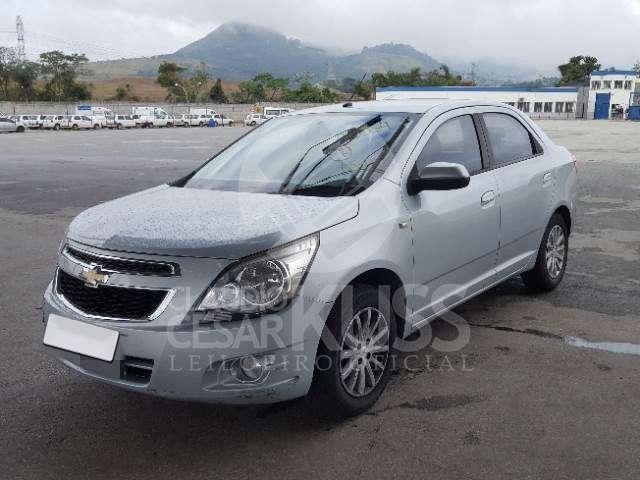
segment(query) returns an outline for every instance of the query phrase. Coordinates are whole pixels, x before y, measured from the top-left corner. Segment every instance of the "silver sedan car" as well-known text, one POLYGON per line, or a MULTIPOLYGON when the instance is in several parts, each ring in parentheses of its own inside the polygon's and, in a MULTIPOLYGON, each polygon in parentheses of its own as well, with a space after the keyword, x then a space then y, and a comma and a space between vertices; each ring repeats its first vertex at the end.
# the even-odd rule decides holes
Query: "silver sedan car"
POLYGON ((0 133, 5 132, 24 132, 25 128, 22 126, 18 126, 15 121, 10 118, 6 117, 0 117, 0 133))
MULTIPOLYGON (((65 365, 94 378, 135 391, 172 398, 234 404, 279 402, 312 393, 336 414, 355 415, 371 407, 387 385, 396 355, 415 346, 408 336, 461 303, 518 274, 533 291, 554 290, 562 280, 567 264, 568 241, 575 215, 577 171, 574 158, 565 148, 557 146, 526 115, 507 105, 465 101, 427 100, 348 103, 293 112, 260 125, 182 179, 96 206, 75 217, 60 247, 55 275, 44 296, 45 347, 65 365)), ((461 334, 457 349, 470 339, 461 334)))

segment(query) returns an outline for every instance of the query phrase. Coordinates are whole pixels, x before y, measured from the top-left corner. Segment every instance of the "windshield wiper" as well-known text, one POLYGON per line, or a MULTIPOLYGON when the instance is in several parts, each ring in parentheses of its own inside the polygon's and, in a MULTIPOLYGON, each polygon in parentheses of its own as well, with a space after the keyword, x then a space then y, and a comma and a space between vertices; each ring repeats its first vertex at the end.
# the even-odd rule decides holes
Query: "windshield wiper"
MULTIPOLYGON (((315 170, 319 166, 335 151, 342 146, 346 145, 352 141, 365 130, 380 122, 382 119, 382 115, 377 115, 358 127, 351 128, 341 137, 322 149, 324 156, 315 163, 306 173, 298 183, 297 186, 292 189, 290 193, 297 190, 302 184, 315 170)), ((286 188, 301 165, 304 159, 311 149, 323 142, 319 142, 308 150, 307 151, 287 177, 279 191, 279 193, 284 193, 286 188)))
POLYGON ((346 134, 339 138, 335 141, 329 145, 323 148, 322 152, 329 155, 335 151, 342 146, 348 144, 353 140, 361 133, 365 130, 376 124, 381 122, 382 118, 379 114, 357 128, 355 127, 349 129, 346 134))

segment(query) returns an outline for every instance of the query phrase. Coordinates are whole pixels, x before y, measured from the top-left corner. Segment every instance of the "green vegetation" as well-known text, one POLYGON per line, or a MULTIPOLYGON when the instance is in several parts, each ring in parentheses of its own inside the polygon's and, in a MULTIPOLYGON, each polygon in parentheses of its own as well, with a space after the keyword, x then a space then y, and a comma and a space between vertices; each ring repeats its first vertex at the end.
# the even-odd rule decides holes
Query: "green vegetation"
POLYGON ((124 85, 119 85, 116 89, 116 93, 112 100, 123 101, 128 101, 137 102, 141 99, 136 95, 133 92, 132 86, 128 82, 124 85))
POLYGON ((215 103, 227 103, 228 99, 224 91, 222 85, 222 81, 218 77, 216 81, 209 92, 209 100, 215 103))
POLYGON ((240 82, 239 86, 239 91, 232 94, 231 98, 234 103, 254 103, 272 101, 281 101, 301 103, 329 103, 337 101, 340 95, 332 91, 328 87, 324 87, 316 84, 312 84, 307 75, 303 75, 297 79, 297 89, 290 88, 290 79, 273 77, 271 73, 262 73, 255 76, 252 80, 240 82))
POLYGON ((556 86, 571 86, 584 85, 588 84, 591 73, 600 69, 601 65, 596 57, 579 55, 581 56, 577 56, 571 57, 568 63, 558 66, 558 69, 561 74, 561 78, 556 84, 556 86))
POLYGON ((78 81, 77 77, 82 71, 83 66, 88 60, 84 54, 67 54, 57 50, 41 53, 38 62, 19 62, 13 49, 5 47, 0 47, 0 100, 22 100, 69 101, 90 99, 92 87, 90 83, 78 81), (38 80, 42 80, 43 86, 39 87, 38 80))
POLYGON ((449 67, 444 64, 438 69, 422 73, 421 68, 414 68, 405 73, 401 73, 389 70, 386 74, 382 73, 374 73, 371 77, 371 83, 373 87, 400 86, 474 86, 473 82, 465 80, 459 75, 453 75, 450 71, 449 67))
POLYGON ((190 77, 186 77, 182 74, 187 71, 187 68, 180 66, 175 63, 166 61, 161 63, 158 69, 158 74, 155 82, 167 89, 168 93, 165 100, 172 102, 183 102, 187 103, 205 100, 206 95, 202 91, 205 87, 209 79, 209 75, 205 69, 205 64, 201 63, 199 69, 194 72, 190 77))

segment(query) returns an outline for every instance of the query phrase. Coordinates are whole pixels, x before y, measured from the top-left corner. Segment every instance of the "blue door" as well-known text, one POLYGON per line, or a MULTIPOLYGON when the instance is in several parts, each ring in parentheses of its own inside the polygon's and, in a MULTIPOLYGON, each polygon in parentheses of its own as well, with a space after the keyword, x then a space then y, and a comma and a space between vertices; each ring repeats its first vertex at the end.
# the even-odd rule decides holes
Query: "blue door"
POLYGON ((608 119, 610 110, 611 94, 609 93, 597 93, 596 96, 596 101, 595 108, 594 119, 608 119))

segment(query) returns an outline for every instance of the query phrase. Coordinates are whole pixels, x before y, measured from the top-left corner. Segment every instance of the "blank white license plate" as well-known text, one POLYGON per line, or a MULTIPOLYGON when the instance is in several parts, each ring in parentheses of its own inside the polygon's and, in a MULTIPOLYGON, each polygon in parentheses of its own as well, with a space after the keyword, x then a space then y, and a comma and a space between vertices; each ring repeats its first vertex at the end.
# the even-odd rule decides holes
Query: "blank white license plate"
POLYGON ((117 331, 67 318, 54 314, 50 314, 48 320, 43 342, 46 345, 95 358, 109 362, 113 361, 119 336, 117 331))

